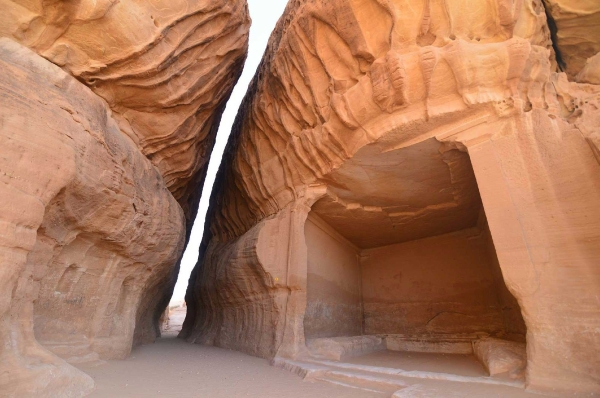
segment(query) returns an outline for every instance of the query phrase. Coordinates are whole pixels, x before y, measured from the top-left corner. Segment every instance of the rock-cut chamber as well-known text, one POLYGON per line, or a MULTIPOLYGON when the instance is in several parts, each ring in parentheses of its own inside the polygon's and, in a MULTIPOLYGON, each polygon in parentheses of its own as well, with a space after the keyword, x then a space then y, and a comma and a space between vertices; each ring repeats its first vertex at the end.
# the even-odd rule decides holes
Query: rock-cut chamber
POLYGON ((314 204, 305 225, 305 232, 308 260, 307 291, 307 306, 304 321, 305 338, 310 347, 323 338, 373 335, 384 338, 387 350, 454 353, 471 353, 472 342, 485 337, 494 337, 521 342, 525 341, 526 328, 518 303, 505 285, 468 154, 455 149, 446 148, 433 138, 408 147, 384 149, 377 145, 365 146, 351 160, 328 176, 328 194, 314 204))

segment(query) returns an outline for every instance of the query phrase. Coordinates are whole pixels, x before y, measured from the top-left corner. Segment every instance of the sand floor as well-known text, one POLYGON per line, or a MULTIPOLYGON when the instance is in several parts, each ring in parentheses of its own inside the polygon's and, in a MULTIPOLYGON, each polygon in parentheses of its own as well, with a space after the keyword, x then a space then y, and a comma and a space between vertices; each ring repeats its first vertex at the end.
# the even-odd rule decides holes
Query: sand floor
POLYGON ((153 344, 136 348, 128 359, 120 361, 111 361, 95 366, 77 365, 92 377, 96 383, 96 390, 88 397, 101 398, 138 397, 142 398, 159 397, 177 398, 214 397, 298 398, 357 397, 381 397, 385 395, 339 386, 325 382, 305 382, 299 377, 287 371, 270 366, 267 360, 220 348, 191 344, 173 337, 165 337, 153 344))
POLYGON ((153 344, 135 348, 128 359, 120 361, 110 361, 96 366, 82 365, 78 366, 91 376, 96 383, 96 389, 89 398, 151 397, 182 398, 256 397, 265 398, 314 398, 343 397, 354 398, 390 396, 335 385, 325 382, 306 382, 290 372, 272 367, 266 360, 250 356, 234 351, 213 347, 190 344, 176 338, 185 317, 186 307, 181 307, 170 310, 168 325, 162 330, 163 337, 153 344))
MULTIPOLYGON (((304 381, 295 374, 270 366, 268 361, 226 349, 190 344, 176 338, 185 317, 185 307, 171 309, 168 323, 163 330, 163 337, 153 344, 135 348, 128 359, 120 361, 108 361, 98 365, 83 364, 77 366, 94 378, 97 389, 88 397, 95 398, 112 398, 129 397, 150 398, 154 397, 179 398, 213 397, 312 398, 342 397, 346 398, 389 397, 390 393, 380 393, 342 386, 320 381, 304 381)), ((467 376, 485 376, 483 368, 472 356, 392 352, 384 351, 349 359, 348 363, 396 368, 407 370, 438 372, 467 376)), ((534 398, 539 396, 511 387, 414 379, 410 386, 395 396, 401 398, 461 398, 468 397, 505 398, 534 398)))

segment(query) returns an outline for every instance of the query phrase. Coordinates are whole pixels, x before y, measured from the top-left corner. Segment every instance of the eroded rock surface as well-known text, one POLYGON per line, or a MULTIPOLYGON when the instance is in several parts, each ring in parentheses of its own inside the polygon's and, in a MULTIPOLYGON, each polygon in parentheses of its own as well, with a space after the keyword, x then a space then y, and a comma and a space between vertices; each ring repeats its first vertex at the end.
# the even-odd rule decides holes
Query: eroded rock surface
POLYGON ((577 69, 560 74, 552 32, 545 14, 553 12, 541 0, 470 2, 460 1, 299 0, 290 2, 269 43, 265 57, 240 110, 213 193, 201 255, 188 291, 189 312, 181 335, 192 341, 236 349, 265 357, 297 358, 306 353, 305 339, 316 332, 320 338, 379 333, 402 335, 409 342, 442 336, 445 341, 469 342, 469 338, 508 336, 527 343, 526 388, 547 391, 600 391, 598 352, 598 270, 600 219, 600 174, 598 133, 600 86, 573 82, 577 69), (320 219, 321 238, 315 239, 318 228, 309 227, 310 213, 320 219))
POLYGON ((182 210, 166 187, 160 174, 129 138, 121 133, 105 102, 64 71, 26 48, 7 39, 0 39, 0 54, 3 73, 0 79, 1 161, 2 213, 2 306, 0 390, 10 396, 76 396, 93 386, 91 380, 39 345, 36 339, 65 358, 78 357, 124 358, 133 345, 134 329, 148 327, 139 319, 156 310, 156 303, 142 301, 143 292, 154 287, 159 293, 174 282, 172 278, 173 266, 182 252, 185 235, 185 223, 182 210))
POLYGON ((555 44, 566 72, 569 78, 584 83, 600 84, 600 62, 597 55, 600 51, 600 11, 600 3, 594 0, 544 0, 551 23, 555 31, 555 44))
POLYGON ((205 0, 117 1, 113 0, 56 2, 11 0, 1 0, 0 36, 7 36, 31 48, 78 79, 107 101, 121 130, 128 135, 159 170, 167 186, 181 205, 189 221, 193 221, 211 151, 224 105, 242 69, 247 49, 250 22, 245 1, 205 0))
MULTIPOLYGON (((222 194, 224 202, 215 221, 226 238, 238 236, 265 216, 276 212, 298 196, 296 186, 302 187, 320 179, 339 167, 366 144, 380 140, 385 131, 425 117, 426 127, 432 129, 440 125, 433 118, 449 113, 462 113, 466 119, 470 109, 488 103, 507 108, 513 105, 506 100, 521 90, 543 89, 546 70, 554 69, 550 36, 541 2, 530 1, 509 11, 504 1, 486 3, 485 7, 470 10, 461 2, 448 1, 446 10, 423 0, 422 6, 409 9, 401 2, 390 3, 341 1, 325 4, 318 1, 298 1, 289 3, 286 19, 277 26, 263 62, 263 74, 258 74, 242 107, 237 127, 238 131, 252 131, 247 134, 239 133, 230 149, 230 166, 223 170, 231 187, 222 194), (528 84, 518 84, 523 73, 527 74, 528 84), (234 186, 233 180, 248 180, 247 184, 234 186), (264 165, 265 171, 255 168, 256 164, 264 165), (495 17, 502 9, 502 19, 495 17), (475 58, 479 62, 465 62, 475 58)), ((411 133, 417 138, 422 129, 411 133)), ((403 137, 406 144, 413 137, 403 137)), ((393 142, 385 150, 394 149, 393 142)))
POLYGON ((75 1, 63 2, 0 0, 0 23, 2 75, 0 79, 0 177, 4 182, 0 197, 5 204, 0 215, 3 262, 0 266, 2 289, 0 391, 17 396, 78 396, 91 388, 93 381, 50 352, 74 363, 127 356, 133 345, 153 341, 158 333, 159 318, 173 290, 181 253, 197 209, 207 165, 224 105, 244 65, 250 21, 245 1, 75 1))

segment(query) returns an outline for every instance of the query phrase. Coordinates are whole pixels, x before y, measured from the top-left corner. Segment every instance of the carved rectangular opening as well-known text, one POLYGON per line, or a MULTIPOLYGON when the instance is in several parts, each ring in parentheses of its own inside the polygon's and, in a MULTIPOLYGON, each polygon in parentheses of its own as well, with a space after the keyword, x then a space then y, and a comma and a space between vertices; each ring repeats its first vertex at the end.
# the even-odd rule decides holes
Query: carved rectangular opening
POLYGON ((473 343, 490 337, 524 343, 526 331, 518 303, 505 285, 468 154, 455 150, 443 151, 438 141, 430 140, 406 148, 385 152, 367 147, 328 177, 328 194, 314 204, 305 225, 308 264, 307 273, 307 307, 304 320, 305 336, 310 351, 315 355, 337 359, 379 350, 435 353, 473 354, 473 343))

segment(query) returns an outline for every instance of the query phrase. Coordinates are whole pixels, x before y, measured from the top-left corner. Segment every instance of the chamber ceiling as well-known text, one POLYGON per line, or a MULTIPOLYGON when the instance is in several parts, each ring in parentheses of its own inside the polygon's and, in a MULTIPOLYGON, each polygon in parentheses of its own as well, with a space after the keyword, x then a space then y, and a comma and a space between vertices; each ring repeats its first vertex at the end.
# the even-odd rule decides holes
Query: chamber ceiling
POLYGON ((476 225, 481 204, 477 186, 468 154, 457 150, 441 151, 441 144, 434 138, 411 146, 383 153, 382 148, 376 144, 370 145, 358 151, 354 157, 324 179, 329 188, 327 196, 315 203, 312 210, 350 241, 362 248, 370 248, 408 241, 446 233, 471 227, 476 225))

